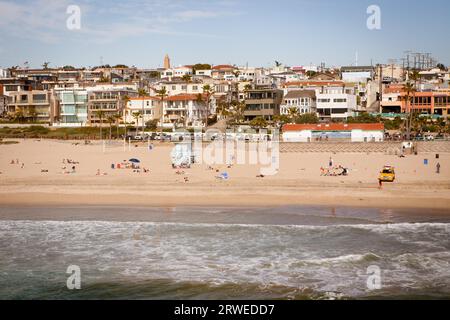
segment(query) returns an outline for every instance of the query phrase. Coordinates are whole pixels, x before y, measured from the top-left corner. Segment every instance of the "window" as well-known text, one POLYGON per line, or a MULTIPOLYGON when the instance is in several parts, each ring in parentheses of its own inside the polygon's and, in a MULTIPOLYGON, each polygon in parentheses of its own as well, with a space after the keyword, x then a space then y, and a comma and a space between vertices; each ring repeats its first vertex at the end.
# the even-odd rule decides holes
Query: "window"
POLYGON ((334 99, 334 103, 346 103, 347 101, 347 99, 334 99))

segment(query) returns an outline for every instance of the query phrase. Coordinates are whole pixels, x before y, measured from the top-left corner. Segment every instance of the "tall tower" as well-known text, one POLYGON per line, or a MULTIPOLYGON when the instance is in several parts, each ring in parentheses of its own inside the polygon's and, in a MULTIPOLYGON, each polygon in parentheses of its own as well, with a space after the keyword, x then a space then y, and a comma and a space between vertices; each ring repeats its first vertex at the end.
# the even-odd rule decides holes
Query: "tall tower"
POLYGON ((168 55, 169 54, 166 54, 164 60, 164 69, 170 69, 171 67, 170 63, 170 59, 168 55))

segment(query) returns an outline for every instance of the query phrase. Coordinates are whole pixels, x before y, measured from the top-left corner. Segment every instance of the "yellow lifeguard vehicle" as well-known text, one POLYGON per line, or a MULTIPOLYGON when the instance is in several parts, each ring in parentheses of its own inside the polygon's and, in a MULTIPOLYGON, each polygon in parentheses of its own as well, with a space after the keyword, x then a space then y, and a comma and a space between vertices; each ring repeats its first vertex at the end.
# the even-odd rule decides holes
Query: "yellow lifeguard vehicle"
POLYGON ((379 176, 379 180, 382 182, 394 182, 396 177, 395 175, 395 171, 394 167, 390 166, 384 166, 384 167, 381 171, 379 176))

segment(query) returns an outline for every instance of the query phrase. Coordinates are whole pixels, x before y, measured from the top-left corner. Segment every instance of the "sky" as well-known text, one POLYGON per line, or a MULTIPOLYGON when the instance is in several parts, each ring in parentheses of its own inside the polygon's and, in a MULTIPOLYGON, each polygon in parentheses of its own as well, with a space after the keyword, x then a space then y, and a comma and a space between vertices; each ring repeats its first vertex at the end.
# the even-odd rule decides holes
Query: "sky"
POLYGON ((102 64, 123 64, 145 68, 162 67, 165 53, 170 56, 174 66, 199 63, 248 65, 265 67, 274 65, 275 60, 289 66, 318 65, 323 61, 328 66, 355 65, 357 54, 359 66, 386 62, 390 59, 401 59, 407 49, 416 52, 432 53, 435 58, 446 65, 450 65, 450 17, 450 1, 444 0, 212 0, 0 0, 0 67, 23 66, 26 61, 32 67, 40 67, 45 62, 50 62, 50 67, 69 65, 77 67, 87 67, 102 64), (368 15, 367 10, 370 5, 377 5, 380 9, 380 30, 370 30, 367 26, 368 15), (71 30, 66 27, 71 14, 66 12, 69 5, 77 5, 80 9, 80 29, 71 30))

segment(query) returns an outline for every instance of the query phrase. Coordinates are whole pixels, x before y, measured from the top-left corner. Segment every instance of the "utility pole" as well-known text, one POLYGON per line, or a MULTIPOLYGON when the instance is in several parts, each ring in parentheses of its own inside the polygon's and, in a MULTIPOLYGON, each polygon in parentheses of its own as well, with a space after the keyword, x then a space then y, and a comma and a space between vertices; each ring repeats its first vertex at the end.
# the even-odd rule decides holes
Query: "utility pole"
POLYGON ((383 76, 383 68, 382 64, 379 64, 379 92, 378 96, 379 100, 379 113, 382 113, 382 106, 383 88, 383 80, 382 82, 383 76))

